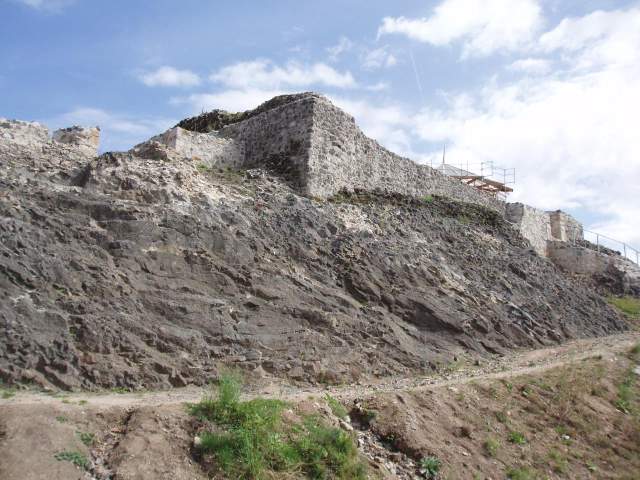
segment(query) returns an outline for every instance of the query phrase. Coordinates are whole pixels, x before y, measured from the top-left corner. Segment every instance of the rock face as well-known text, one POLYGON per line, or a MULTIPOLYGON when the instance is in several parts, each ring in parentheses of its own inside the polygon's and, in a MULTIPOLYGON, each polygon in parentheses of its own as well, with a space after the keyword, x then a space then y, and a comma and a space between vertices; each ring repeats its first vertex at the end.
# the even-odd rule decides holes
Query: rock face
POLYGON ((93 159, 69 145, 43 141, 34 148, 4 137, 0 144, 0 377, 6 382, 26 382, 70 388, 129 387, 166 387, 208 383, 224 364, 304 381, 352 382, 362 376, 379 376, 428 370, 445 365, 464 350, 478 356, 519 347, 552 344, 571 338, 612 333, 628 328, 602 298, 562 274, 553 264, 532 252, 530 244, 494 210, 438 197, 422 200, 393 193, 341 193, 325 200, 304 197, 275 164, 273 170, 216 170, 157 142, 130 153, 109 153, 93 159))

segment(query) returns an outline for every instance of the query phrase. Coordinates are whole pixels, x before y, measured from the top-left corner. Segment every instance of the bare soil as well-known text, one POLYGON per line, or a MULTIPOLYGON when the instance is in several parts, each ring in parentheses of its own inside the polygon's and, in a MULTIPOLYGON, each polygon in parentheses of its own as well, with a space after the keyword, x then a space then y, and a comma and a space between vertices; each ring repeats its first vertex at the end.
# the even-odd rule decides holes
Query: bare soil
MULTIPOLYGON (((598 339, 582 340, 559 346, 493 358, 480 365, 468 365, 462 358, 442 375, 382 380, 374 383, 326 387, 300 387, 272 378, 253 379, 248 396, 269 396, 307 404, 325 413, 328 409, 322 398, 326 392, 341 400, 351 411, 362 453, 370 460, 372 478, 419 478, 415 464, 423 456, 435 456, 443 461, 442 479, 505 478, 511 468, 529 468, 533 478, 608 478, 633 479, 640 468, 640 429, 637 416, 615 408, 619 386, 634 364, 626 354, 640 341, 638 332, 598 339), (375 412, 367 428, 357 423, 357 409, 375 412), (523 433, 527 443, 518 445, 508 441, 512 431, 523 433), (499 446, 493 456, 487 452, 486 442, 494 439, 499 446)), ((10 398, 0 400, 0 479, 28 479, 201 479, 206 477, 191 455, 193 424, 184 403, 197 401, 208 391, 200 387, 141 393, 65 393, 20 391, 10 398), (69 462, 56 460, 56 453, 77 452, 92 462, 87 472, 69 462), (94 442, 86 446, 81 440, 81 432, 95 435, 94 442)), ((638 380, 633 388, 636 401, 639 397, 638 380)))

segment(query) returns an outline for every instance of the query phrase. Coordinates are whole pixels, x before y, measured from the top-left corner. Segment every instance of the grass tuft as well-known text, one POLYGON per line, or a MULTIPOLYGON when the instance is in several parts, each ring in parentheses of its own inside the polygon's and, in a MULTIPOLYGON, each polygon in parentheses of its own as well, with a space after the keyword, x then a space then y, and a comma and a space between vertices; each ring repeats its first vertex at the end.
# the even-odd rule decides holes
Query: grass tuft
POLYGON ((526 444, 526 439, 524 435, 524 434, 514 431, 510 431, 508 437, 509 442, 518 445, 522 445, 526 444))
POLYGON ((527 467, 519 467, 517 468, 512 468, 507 471, 507 478, 510 480, 534 480, 536 477, 535 473, 527 467))
POLYGON ((435 479, 437 476, 442 466, 442 462, 437 457, 429 456, 421 459, 419 463, 419 467, 421 472, 426 478, 431 479, 435 479))
POLYGON ((324 397, 332 412, 337 418, 343 419, 348 416, 348 412, 344 406, 336 399, 327 392, 324 397))
POLYGON ((304 417, 300 422, 284 421, 282 412, 290 406, 284 401, 260 398, 247 401, 240 401, 241 380, 237 374, 225 374, 220 380, 216 395, 207 396, 200 403, 190 406, 191 413, 202 420, 216 424, 216 428, 201 433, 198 448, 201 453, 211 456, 219 469, 229 478, 255 480, 274 478, 275 473, 303 472, 310 479, 324 479, 329 478, 363 480, 367 477, 364 464, 360 461, 353 437, 345 431, 325 425, 321 418, 314 416, 304 417))
POLYGON ((59 461, 67 461, 72 463, 79 468, 84 470, 88 470, 90 466, 90 463, 86 456, 79 452, 75 451, 62 451, 54 455, 54 458, 59 461))

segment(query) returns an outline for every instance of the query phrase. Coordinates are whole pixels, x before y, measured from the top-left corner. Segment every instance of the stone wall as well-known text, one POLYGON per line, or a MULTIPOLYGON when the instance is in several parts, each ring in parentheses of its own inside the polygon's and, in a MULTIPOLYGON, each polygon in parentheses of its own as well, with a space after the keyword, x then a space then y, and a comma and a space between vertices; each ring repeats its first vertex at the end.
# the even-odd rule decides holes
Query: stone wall
POLYGON ((433 169, 394 154, 363 134, 351 117, 320 95, 311 93, 292 96, 288 102, 272 102, 273 106, 247 116, 246 120, 228 125, 213 133, 190 132, 177 127, 151 139, 168 146, 189 157, 198 157, 212 165, 246 168, 264 167, 280 173, 304 194, 321 198, 328 198, 344 190, 377 190, 417 196, 442 195, 461 201, 479 204, 501 212, 504 210, 504 202, 444 175, 433 169))
POLYGON ((53 140, 57 142, 75 146, 89 156, 97 156, 100 139, 100 127, 85 128, 80 126, 74 126, 57 130, 53 134, 53 140))
POLYGON ((550 219, 552 239, 567 242, 567 241, 584 240, 583 227, 579 222, 570 215, 557 209, 558 211, 548 212, 550 219))
POLYGON ((189 131, 179 127, 175 127, 133 148, 134 152, 140 150, 154 141, 173 149, 184 156, 189 157, 210 167, 222 167, 239 168, 243 166, 245 156, 242 143, 230 138, 226 138, 216 132, 203 134, 189 131))
POLYGON ((542 211, 521 203, 510 203, 506 205, 505 213, 505 217, 509 222, 513 223, 523 236, 528 239, 535 251, 542 256, 547 256, 547 244, 549 240, 552 240, 551 223, 548 212, 542 211))
POLYGON ((0 142, 10 144, 36 148, 40 147, 41 145, 50 141, 48 128, 36 122, 28 122, 16 120, 9 120, 4 118, 0 118, 0 142))
POLYGON ((48 128, 36 122, 30 122, 0 118, 0 145, 6 158, 22 155, 27 156, 38 154, 47 154, 54 151, 60 152, 66 152, 66 156, 70 159, 77 159, 97 156, 97 151, 99 140, 99 128, 85 128, 76 126, 55 131, 52 139, 49 135, 48 128))
POLYGON ((314 104, 319 97, 315 95, 306 95, 296 100, 273 108, 256 115, 244 121, 226 126, 219 131, 220 135, 226 138, 233 138, 241 144, 244 152, 243 168, 267 167, 280 173, 304 193, 310 194, 308 169, 312 138, 312 130, 315 122, 314 113, 314 104))
POLYGON ((324 98, 319 97, 314 99, 313 126, 308 170, 307 193, 319 197, 329 197, 342 190, 353 191, 354 189, 387 191, 410 195, 424 196, 429 194, 446 196, 461 201, 478 204, 499 211, 504 210, 504 202, 468 186, 425 165, 421 165, 391 152, 380 145, 376 141, 365 136, 356 124, 353 118, 324 98))

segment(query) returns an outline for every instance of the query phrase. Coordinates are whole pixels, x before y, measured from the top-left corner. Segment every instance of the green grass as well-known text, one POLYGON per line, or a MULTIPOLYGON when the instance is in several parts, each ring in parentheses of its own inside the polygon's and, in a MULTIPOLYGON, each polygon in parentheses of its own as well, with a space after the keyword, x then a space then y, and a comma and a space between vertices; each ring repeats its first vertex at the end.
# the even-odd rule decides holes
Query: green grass
POLYGON ((343 419, 348 416, 348 412, 344 406, 336 399, 327 392, 324 397, 332 412, 337 418, 343 419))
POLYGON ((422 458, 419 463, 419 469, 428 479, 432 479, 436 478, 442 466, 442 462, 436 457, 431 456, 422 458))
POLYGON ((95 435, 91 433, 85 432, 77 432, 77 434, 79 438, 84 445, 88 447, 92 446, 95 440, 95 435))
POLYGON ((434 202, 434 198, 433 195, 426 195, 421 198, 422 202, 429 204, 434 202))
POLYGON ((0 389, 0 397, 3 399, 9 399, 15 396, 16 393, 15 390, 11 389, 0 389))
POLYGON ((9 399, 16 395, 16 390, 13 388, 9 388, 3 387, 4 382, 0 378, 0 398, 5 399, 9 399))
POLYGON ((491 437, 488 437, 484 444, 484 448, 486 452, 489 457, 496 457, 500 446, 500 443, 495 439, 491 437))
POLYGON ((88 470, 90 466, 90 463, 86 456, 79 452, 75 451, 62 451, 54 455, 54 458, 59 461, 67 461, 72 463, 76 466, 84 470, 88 470))
POLYGON ((522 445, 526 444, 526 439, 524 435, 524 434, 514 431, 510 431, 508 437, 509 442, 518 445, 522 445))
POLYGON ((57 416, 56 419, 59 423, 66 423, 70 420, 65 416, 57 416))
POLYGON ((319 416, 305 416, 300 422, 284 421, 283 411, 291 407, 287 403, 279 400, 259 398, 248 401, 240 401, 241 381, 237 375, 229 374, 222 376, 215 396, 207 396, 200 403, 190 406, 191 413, 203 421, 215 423, 217 428, 201 433, 198 448, 202 454, 211 455, 216 465, 228 478, 254 480, 273 478, 275 473, 288 473, 299 472, 312 479, 325 479, 329 478, 363 480, 367 477, 364 464, 360 461, 353 437, 345 431, 327 426, 319 416))
POLYGON ((507 471, 507 478, 510 480, 534 480, 536 477, 535 473, 530 469, 526 467, 521 467, 517 468, 512 468, 507 471))
POLYGON ((634 391, 635 375, 633 371, 629 371, 622 382, 618 387, 618 393, 615 402, 615 407, 620 411, 626 414, 630 414, 634 413, 633 402, 635 394, 634 391))
POLYGON ((621 297, 615 297, 613 296, 608 299, 610 304, 614 305, 616 307, 625 314, 631 317, 636 317, 640 318, 640 299, 633 297, 629 296, 621 297))

